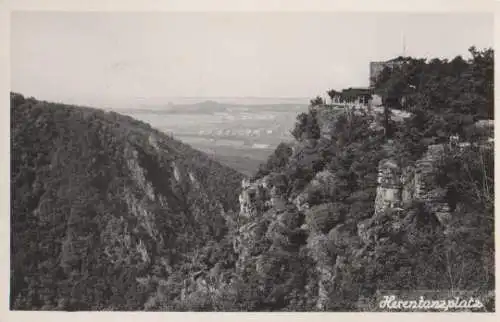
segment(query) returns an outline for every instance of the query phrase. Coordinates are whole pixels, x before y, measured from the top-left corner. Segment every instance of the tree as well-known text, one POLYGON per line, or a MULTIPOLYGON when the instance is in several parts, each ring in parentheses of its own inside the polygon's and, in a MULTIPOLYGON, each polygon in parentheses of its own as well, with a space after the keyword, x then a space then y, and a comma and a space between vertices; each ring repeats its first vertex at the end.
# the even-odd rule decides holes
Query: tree
POLYGON ((277 147, 272 155, 268 159, 266 163, 261 165, 255 177, 257 179, 262 177, 272 172, 279 172, 285 169, 288 163, 289 158, 292 154, 292 148, 288 144, 284 143, 280 143, 277 147))
POLYGON ((332 105, 334 101, 334 100, 340 93, 333 89, 332 89, 328 91, 327 92, 327 93, 331 100, 332 105))
POLYGON ((303 139, 319 139, 320 135, 320 130, 315 113, 312 109, 309 113, 302 113, 298 115, 296 123, 294 128, 291 133, 295 139, 299 141, 303 139))
POLYGON ((323 99, 319 96, 316 97, 310 101, 310 104, 312 107, 324 105, 325 103, 323 99))

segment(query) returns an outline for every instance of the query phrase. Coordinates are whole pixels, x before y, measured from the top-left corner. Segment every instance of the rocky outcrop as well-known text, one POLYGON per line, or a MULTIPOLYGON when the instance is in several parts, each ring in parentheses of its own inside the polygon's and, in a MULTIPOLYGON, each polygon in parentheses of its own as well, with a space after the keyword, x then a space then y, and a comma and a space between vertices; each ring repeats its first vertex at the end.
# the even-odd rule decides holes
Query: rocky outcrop
POLYGON ((270 194, 267 188, 266 183, 266 177, 251 183, 248 179, 243 179, 242 184, 242 191, 239 196, 240 209, 239 215, 242 217, 253 218, 257 216, 265 210, 266 202, 268 199, 270 194))
POLYGON ((129 144, 127 144, 124 153, 124 157, 127 163, 128 168, 131 173, 131 177, 135 182, 137 186, 141 189, 150 200, 155 201, 155 195, 154 190, 151 183, 146 180, 144 170, 140 165, 138 157, 138 151, 129 144))
MULTIPOLYGON (((430 145, 427 151, 422 158, 418 160, 412 165, 402 168, 395 159, 386 159, 381 161, 379 165, 378 185, 375 203, 375 211, 374 216, 378 216, 390 210, 396 213, 403 210, 403 206, 411 202, 419 201, 425 204, 429 212, 437 217, 443 225, 449 220, 450 210, 448 205, 444 200, 447 191, 438 187, 436 180, 438 162, 443 157, 445 150, 445 145, 430 145)), ((367 233, 363 231, 364 224, 360 225, 361 230, 360 235, 365 240, 369 239, 367 233)))
POLYGON ((335 204, 325 204, 309 207, 309 200, 315 192, 320 192, 331 196, 335 195, 336 176, 331 171, 320 171, 298 197, 288 200, 284 199, 286 183, 284 176, 272 174, 253 182, 246 180, 242 182, 242 192, 240 196, 241 205, 240 216, 250 221, 241 225, 234 241, 235 251, 238 255, 237 269, 241 271, 252 267, 260 274, 264 274, 269 268, 269 261, 262 249, 277 247, 287 247, 291 242, 282 232, 287 231, 301 231, 307 235, 304 246, 310 256, 315 263, 315 273, 317 277, 314 285, 309 285, 310 290, 316 290, 314 295, 316 309, 324 310, 329 301, 329 297, 335 286, 336 277, 342 260, 342 256, 331 256, 332 249, 337 252, 344 252, 350 239, 345 237, 352 235, 343 223, 343 215, 335 209, 335 204), (305 219, 301 220, 302 215, 305 219))
POLYGON ((395 160, 387 159, 389 160, 382 160, 379 164, 379 168, 377 193, 375 203, 375 214, 383 212, 390 208, 396 208, 401 206, 402 191, 401 178, 401 169, 395 160))
POLYGON ((432 196, 431 192, 435 186, 434 184, 436 172, 436 166, 438 161, 444 156, 445 146, 441 144, 442 145, 433 145, 429 146, 427 151, 424 156, 420 159, 416 161, 415 166, 415 182, 414 180, 415 188, 415 199, 422 200, 432 200, 432 196))
POLYGON ((316 308, 320 310, 324 309, 325 305, 328 300, 329 292, 332 288, 336 270, 335 265, 335 260, 330 257, 328 252, 329 242, 328 236, 323 234, 314 233, 309 236, 307 243, 307 247, 311 256, 316 263, 316 269, 318 276, 318 283, 317 287, 318 291, 316 304, 316 308))
POLYGON ((242 270, 250 266, 254 267, 257 262, 255 256, 265 249, 265 245, 259 244, 269 239, 267 235, 272 234, 269 230, 273 222, 279 222, 279 214, 283 212, 289 204, 284 196, 286 185, 284 177, 273 173, 253 182, 247 179, 242 180, 242 191, 239 196, 240 204, 240 208, 239 217, 245 221, 239 220, 240 224, 239 228, 233 243, 234 250, 238 254, 237 269, 242 270))
MULTIPOLYGON (((451 218, 450 208, 445 199, 447 191, 438 185, 436 181, 437 172, 439 163, 446 153, 461 153, 471 144, 467 142, 458 142, 455 137, 450 137, 450 144, 442 144, 430 145, 424 155, 414 163, 403 168, 396 160, 391 158, 383 160, 379 163, 378 185, 375 203, 375 217, 380 214, 389 210, 396 211, 401 211, 403 206, 413 202, 422 202, 428 212, 436 217, 442 225, 446 227, 451 218)), ((364 224, 360 223, 360 234, 363 240, 368 240, 369 236, 364 229, 364 224)), ((488 140, 480 144, 482 148, 491 148, 492 146, 488 140)), ((477 126, 487 127, 491 122, 483 122, 477 126)))

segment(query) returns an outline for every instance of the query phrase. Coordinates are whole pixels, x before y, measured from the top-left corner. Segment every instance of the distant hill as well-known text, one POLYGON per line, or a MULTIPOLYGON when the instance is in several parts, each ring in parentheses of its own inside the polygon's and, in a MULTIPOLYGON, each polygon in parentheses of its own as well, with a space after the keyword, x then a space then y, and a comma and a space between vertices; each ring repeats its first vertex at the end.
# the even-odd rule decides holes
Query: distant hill
POLYGON ((231 214, 238 206, 238 195, 243 175, 214 161, 206 155, 130 117, 96 109, 43 102, 11 93, 11 309, 78 310, 141 310, 152 290, 138 282, 145 278, 175 274, 175 280, 187 280, 195 268, 185 270, 198 250, 224 240, 231 214))

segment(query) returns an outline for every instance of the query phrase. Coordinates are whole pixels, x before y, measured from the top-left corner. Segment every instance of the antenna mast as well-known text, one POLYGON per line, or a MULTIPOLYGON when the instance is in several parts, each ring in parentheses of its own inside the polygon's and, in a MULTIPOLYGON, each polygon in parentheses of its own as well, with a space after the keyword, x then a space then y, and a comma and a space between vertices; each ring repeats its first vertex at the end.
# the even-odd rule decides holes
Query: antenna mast
POLYGON ((403 31, 402 39, 403 53, 403 57, 406 57, 406 46, 405 35, 403 31))

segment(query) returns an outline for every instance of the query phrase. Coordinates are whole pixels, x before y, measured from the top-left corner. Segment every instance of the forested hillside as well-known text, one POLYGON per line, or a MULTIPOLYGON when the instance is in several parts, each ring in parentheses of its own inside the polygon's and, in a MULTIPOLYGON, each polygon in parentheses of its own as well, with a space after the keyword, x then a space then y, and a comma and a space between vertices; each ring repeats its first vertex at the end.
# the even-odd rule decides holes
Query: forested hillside
POLYGON ((494 53, 492 48, 480 51, 473 46, 468 50, 472 58, 465 60, 460 55, 451 60, 437 58, 429 60, 410 57, 399 57, 400 66, 394 69, 386 68, 377 79, 375 91, 383 97, 385 105, 391 108, 401 108, 418 114, 425 118, 420 124, 419 132, 424 132, 426 137, 433 137, 437 140, 446 140, 448 134, 457 134, 464 138, 468 138, 470 127, 477 120, 494 118, 494 53))
POLYGON ((179 292, 192 270, 193 253, 206 246, 224 240, 228 227, 226 219, 237 207, 237 198, 242 175, 213 161, 203 154, 153 129, 149 125, 124 116, 95 109, 43 102, 25 98, 17 93, 11 96, 11 309, 106 310, 141 310, 152 292, 151 285, 146 286, 139 283, 142 278, 166 276, 167 272, 173 273, 168 281, 182 283, 179 287, 170 286, 170 292, 179 292))

